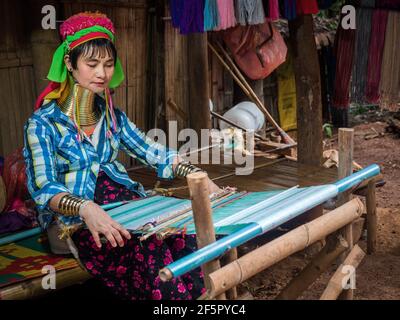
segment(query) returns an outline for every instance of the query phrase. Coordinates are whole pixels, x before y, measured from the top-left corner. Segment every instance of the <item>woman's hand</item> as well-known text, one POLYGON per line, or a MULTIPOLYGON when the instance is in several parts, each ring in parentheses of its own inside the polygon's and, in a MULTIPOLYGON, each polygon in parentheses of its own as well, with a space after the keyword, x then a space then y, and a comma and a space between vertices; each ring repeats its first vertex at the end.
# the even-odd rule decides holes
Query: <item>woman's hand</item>
POLYGON ((83 207, 80 213, 80 215, 84 220, 93 237, 95 242, 100 249, 101 246, 100 235, 104 235, 114 248, 117 246, 117 242, 120 247, 124 247, 124 242, 123 237, 130 240, 131 236, 130 233, 123 227, 118 223, 111 218, 101 207, 93 202, 91 201, 83 207))
POLYGON ((208 177, 208 182, 209 192, 210 194, 222 192, 223 190, 220 188, 208 177))

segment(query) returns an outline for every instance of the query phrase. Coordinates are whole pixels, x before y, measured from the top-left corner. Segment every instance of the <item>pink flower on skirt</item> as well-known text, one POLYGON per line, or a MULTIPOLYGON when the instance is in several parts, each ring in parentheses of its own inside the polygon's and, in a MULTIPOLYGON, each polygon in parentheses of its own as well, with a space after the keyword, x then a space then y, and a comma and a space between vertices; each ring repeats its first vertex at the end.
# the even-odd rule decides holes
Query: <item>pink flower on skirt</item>
POLYGON ((171 263, 172 261, 173 260, 169 257, 165 257, 163 260, 164 265, 167 265, 171 263))
POLYGON ((180 250, 184 249, 185 247, 185 240, 181 238, 177 238, 174 243, 174 248, 179 251, 180 250))
POLYGON ((141 253, 137 253, 135 256, 136 260, 140 261, 141 263, 144 259, 144 257, 141 253))
POLYGON ((150 244, 149 242, 148 248, 150 251, 154 251, 155 249, 155 245, 152 241, 150 244))
POLYGON ((177 287, 178 288, 178 292, 181 293, 185 293, 186 291, 186 290, 185 286, 181 283, 179 283, 177 287))
POLYGON ((109 197, 112 201, 113 200, 115 199, 115 195, 114 194, 110 194, 109 197))
POLYGON ((92 270, 93 268, 93 263, 91 262, 87 262, 85 265, 88 270, 92 270))
POLYGON ((161 300, 162 298, 161 291, 157 289, 158 290, 153 290, 152 293, 152 299, 157 300, 161 300))
POLYGON ((118 266, 116 270, 117 275, 122 275, 126 273, 127 268, 123 266, 118 266))

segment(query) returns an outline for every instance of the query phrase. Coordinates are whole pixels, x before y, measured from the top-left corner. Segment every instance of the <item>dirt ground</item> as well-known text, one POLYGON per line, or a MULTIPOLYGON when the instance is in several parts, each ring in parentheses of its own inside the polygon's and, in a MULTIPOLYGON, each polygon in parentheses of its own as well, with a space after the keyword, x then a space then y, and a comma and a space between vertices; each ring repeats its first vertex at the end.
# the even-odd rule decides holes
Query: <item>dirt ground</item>
MULTIPOLYGON (((391 134, 385 133, 386 124, 382 122, 374 122, 366 124, 361 124, 354 127, 355 131, 354 160, 361 165, 365 166, 374 163, 380 165, 386 185, 377 189, 377 206, 378 226, 377 251, 372 255, 366 255, 356 272, 356 288, 354 292, 354 299, 367 300, 377 299, 382 300, 395 300, 400 299, 400 180, 400 139, 391 134), (376 132, 384 134, 366 141, 365 137, 376 132)), ((300 272, 311 258, 306 252, 301 252, 288 258, 245 282, 239 290, 245 288, 252 293, 256 300, 274 299, 278 292, 295 276, 300 272)), ((335 264, 331 269, 322 274, 318 280, 307 289, 299 299, 319 299, 327 284, 337 267, 335 264)), ((333 138, 325 144, 325 149, 337 148, 337 139, 333 138)), ((365 234, 359 243, 362 248, 366 250, 365 234)))

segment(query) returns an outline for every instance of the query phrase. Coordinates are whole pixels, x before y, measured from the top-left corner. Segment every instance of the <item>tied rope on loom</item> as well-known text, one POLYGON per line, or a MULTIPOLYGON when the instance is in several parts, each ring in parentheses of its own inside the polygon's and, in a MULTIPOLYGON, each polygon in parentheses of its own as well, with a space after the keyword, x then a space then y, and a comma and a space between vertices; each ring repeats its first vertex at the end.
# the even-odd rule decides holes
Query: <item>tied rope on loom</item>
POLYGON ((371 31, 372 17, 372 10, 365 8, 358 8, 356 15, 356 25, 359 26, 356 30, 355 42, 354 57, 354 62, 352 74, 351 97, 353 102, 359 103, 363 103, 365 100, 365 92, 367 81, 367 77, 368 55, 367 53, 369 49, 371 31))

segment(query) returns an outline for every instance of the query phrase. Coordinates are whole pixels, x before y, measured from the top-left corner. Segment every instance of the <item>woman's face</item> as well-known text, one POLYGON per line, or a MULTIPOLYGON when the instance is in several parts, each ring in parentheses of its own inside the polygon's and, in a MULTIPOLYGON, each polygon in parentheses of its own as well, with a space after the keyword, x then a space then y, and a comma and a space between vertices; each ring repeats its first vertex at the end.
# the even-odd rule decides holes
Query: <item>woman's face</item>
POLYGON ((103 57, 99 56, 91 57, 80 55, 77 61, 77 68, 73 70, 68 56, 66 56, 65 61, 68 69, 72 71, 72 75, 77 82, 83 87, 92 91, 95 93, 99 93, 103 92, 108 85, 112 78, 114 71, 114 59, 108 54, 103 57))

